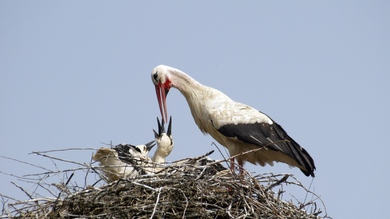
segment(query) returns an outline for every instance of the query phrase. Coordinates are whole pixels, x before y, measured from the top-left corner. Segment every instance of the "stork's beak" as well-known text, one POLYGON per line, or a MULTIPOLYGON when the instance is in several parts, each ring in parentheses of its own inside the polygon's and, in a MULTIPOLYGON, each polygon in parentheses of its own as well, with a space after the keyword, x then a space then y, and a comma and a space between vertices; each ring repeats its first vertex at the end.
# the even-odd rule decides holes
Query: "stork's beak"
POLYGON ((147 151, 149 151, 156 145, 154 140, 150 142, 145 144, 147 149, 147 151))
POLYGON ((172 116, 170 116, 168 127, 167 135, 170 136, 171 136, 171 130, 172 120, 172 116))
POLYGON ((160 82, 156 85, 155 84, 156 94, 157 97, 159 106, 161 115, 162 117, 162 123, 164 124, 165 121, 167 121, 168 115, 166 103, 166 97, 169 91, 169 89, 165 88, 161 82, 160 82))
POLYGON ((158 133, 153 129, 155 136, 155 138, 157 138, 161 137, 161 134, 164 133, 165 133, 164 122, 160 123, 159 119, 157 116, 158 128, 158 133))

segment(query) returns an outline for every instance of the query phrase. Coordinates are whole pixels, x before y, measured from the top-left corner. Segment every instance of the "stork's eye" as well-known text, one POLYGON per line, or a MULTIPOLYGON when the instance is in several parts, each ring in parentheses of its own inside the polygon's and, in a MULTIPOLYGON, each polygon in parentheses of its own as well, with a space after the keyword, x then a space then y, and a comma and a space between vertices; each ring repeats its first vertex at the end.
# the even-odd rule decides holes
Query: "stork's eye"
POLYGON ((158 72, 157 72, 155 73, 154 73, 153 77, 156 82, 157 82, 158 76, 158 72))
POLYGON ((140 153, 141 153, 141 150, 137 147, 135 147, 136 150, 140 153))

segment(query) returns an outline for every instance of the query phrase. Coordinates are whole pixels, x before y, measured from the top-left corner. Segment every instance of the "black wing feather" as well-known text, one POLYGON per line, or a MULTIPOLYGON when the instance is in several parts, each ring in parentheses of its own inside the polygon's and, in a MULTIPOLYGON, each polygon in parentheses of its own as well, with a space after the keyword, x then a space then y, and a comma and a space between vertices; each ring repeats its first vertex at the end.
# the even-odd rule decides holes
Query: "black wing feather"
POLYGON ((299 145, 295 140, 293 140, 281 126, 274 121, 273 124, 263 123, 241 124, 233 125, 235 124, 228 124, 221 127, 217 130, 226 137, 234 137, 243 142, 256 145, 262 147, 266 147, 271 150, 279 151, 291 157, 296 160, 299 165, 303 166, 306 170, 301 169, 306 176, 310 175, 314 177, 314 173, 315 167, 313 160, 306 150, 299 145))

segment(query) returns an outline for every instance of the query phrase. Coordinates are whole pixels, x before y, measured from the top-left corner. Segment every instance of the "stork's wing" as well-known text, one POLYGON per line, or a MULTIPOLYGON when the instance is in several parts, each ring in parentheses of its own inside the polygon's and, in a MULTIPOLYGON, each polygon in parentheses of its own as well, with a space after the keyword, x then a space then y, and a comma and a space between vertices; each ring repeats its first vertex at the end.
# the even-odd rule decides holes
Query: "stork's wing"
POLYGON ((230 124, 226 124, 218 128, 218 131, 225 136, 238 139, 240 141, 250 144, 256 145, 260 147, 267 147, 268 149, 281 152, 296 160, 299 165, 303 166, 307 170, 302 170, 306 176, 310 175, 314 176, 314 172, 315 166, 313 160, 306 150, 299 145, 295 140, 293 140, 281 126, 275 122, 271 124, 264 122, 256 122, 252 123, 246 123, 230 124))
POLYGON ((127 164, 135 165, 134 164, 133 157, 129 152, 133 147, 136 151, 136 146, 129 144, 120 144, 113 147, 113 149, 117 151, 118 155, 118 158, 123 162, 127 164))

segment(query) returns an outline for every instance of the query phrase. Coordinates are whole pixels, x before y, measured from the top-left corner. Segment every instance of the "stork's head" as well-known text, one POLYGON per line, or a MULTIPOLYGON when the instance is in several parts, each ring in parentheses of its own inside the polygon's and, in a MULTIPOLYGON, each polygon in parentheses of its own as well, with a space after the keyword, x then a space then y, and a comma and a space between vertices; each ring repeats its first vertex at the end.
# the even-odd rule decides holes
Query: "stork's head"
POLYGON ((153 129, 155 136, 155 140, 157 144, 157 149, 156 153, 160 153, 161 156, 164 157, 168 156, 173 149, 174 145, 173 137, 172 137, 171 133, 172 117, 170 117, 168 127, 168 131, 166 132, 165 133, 164 122, 160 123, 159 119, 157 117, 158 127, 158 133, 154 130, 153 129))
POLYGON ((166 98, 169 91, 172 86, 173 86, 172 79, 170 72, 171 72, 173 68, 163 65, 159 65, 153 69, 151 76, 152 81, 155 86, 157 99, 158 99, 158 102, 163 123, 168 120, 168 115, 166 103, 166 98))
POLYGON ((132 156, 130 157, 138 157, 145 158, 147 157, 149 152, 155 145, 155 141, 151 141, 143 145, 139 145, 135 146, 130 144, 120 144, 114 147, 113 149, 115 149, 118 153, 120 158, 126 157, 130 155, 132 156))
POLYGON ((155 141, 152 141, 145 144, 141 145, 140 145, 129 147, 128 152, 134 157, 136 157, 147 158, 148 156, 149 151, 155 146, 155 141))

